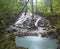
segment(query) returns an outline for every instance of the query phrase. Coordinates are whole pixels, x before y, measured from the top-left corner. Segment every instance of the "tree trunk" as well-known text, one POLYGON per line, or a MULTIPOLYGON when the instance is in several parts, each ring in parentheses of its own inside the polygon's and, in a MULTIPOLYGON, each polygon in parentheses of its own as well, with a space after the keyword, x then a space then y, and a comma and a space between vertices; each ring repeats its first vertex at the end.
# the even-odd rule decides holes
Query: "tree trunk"
POLYGON ((33 0, 31 0, 31 4, 32 10, 32 21, 31 19, 32 22, 31 27, 32 29, 36 29, 36 27, 34 21, 34 9, 33 0))
POLYGON ((50 0, 50 9, 52 13, 53 11, 53 2, 54 1, 50 0))
MULTIPOLYGON (((27 4, 26 4, 25 11, 25 16, 27 12, 27 4)), ((29 0, 25 0, 25 3, 27 3, 29 0)))
POLYGON ((36 14, 37 12, 37 0, 36 1, 36 14))
POLYGON ((31 4, 32 8, 32 18, 34 18, 34 6, 33 8, 34 4, 33 6, 33 0, 31 0, 32 6, 31 4))

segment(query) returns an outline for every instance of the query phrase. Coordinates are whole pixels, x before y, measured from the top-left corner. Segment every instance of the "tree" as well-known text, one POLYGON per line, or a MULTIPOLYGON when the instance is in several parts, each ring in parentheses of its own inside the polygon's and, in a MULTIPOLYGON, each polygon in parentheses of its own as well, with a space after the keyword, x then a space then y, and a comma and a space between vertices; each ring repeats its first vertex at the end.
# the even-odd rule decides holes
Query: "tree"
POLYGON ((53 11, 53 0, 50 0, 50 9, 52 13, 53 11))
POLYGON ((36 1, 36 14, 37 12, 37 8, 38 10, 37 5, 37 0, 36 1))

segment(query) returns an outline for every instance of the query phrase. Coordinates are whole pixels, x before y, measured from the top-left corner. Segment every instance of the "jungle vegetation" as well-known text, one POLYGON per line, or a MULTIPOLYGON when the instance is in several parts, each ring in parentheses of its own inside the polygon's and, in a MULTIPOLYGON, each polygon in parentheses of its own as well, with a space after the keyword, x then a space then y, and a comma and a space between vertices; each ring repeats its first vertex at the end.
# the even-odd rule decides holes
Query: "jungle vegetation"
MULTIPOLYGON (((21 11, 25 4, 26 4, 24 0, 0 0, 0 49, 19 49, 19 48, 17 48, 13 40, 11 40, 15 38, 15 35, 12 35, 7 37, 6 33, 7 34, 6 28, 7 28, 14 23, 17 19, 15 18, 18 18, 18 15, 20 11, 21 11)), ((34 13, 45 17, 49 19, 51 21, 51 25, 56 27, 57 28, 57 32, 55 33, 60 34, 60 0, 35 0, 34 5, 34 13)), ((31 7, 30 3, 28 3, 27 8, 27 12, 31 12, 31 7)), ((20 49, 24 49, 25 48, 21 48, 20 49)), ((23 13, 25 11, 24 9, 23 13)), ((60 39, 59 38, 59 40, 60 40, 60 39)))

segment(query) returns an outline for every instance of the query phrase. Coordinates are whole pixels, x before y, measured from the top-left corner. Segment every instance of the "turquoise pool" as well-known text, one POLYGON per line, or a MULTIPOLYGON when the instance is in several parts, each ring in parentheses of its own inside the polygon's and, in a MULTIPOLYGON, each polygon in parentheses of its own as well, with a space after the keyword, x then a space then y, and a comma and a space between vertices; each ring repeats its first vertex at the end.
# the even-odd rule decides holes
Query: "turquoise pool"
POLYGON ((15 42, 17 46, 21 46, 31 49, 56 49, 57 47, 57 43, 56 45, 57 41, 56 39, 43 38, 38 36, 26 36, 24 37, 17 37, 15 38, 15 42))

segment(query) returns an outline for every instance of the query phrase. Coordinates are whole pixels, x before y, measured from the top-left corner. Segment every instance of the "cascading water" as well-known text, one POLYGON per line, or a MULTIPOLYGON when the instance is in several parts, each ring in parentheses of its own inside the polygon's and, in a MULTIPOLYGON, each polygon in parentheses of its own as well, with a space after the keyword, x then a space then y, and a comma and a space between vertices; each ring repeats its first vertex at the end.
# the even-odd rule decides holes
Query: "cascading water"
MULTIPOLYGON (((42 37, 39 35, 38 36, 24 36, 24 37, 18 37, 17 35, 15 39, 16 46, 23 46, 23 47, 26 47, 30 49, 56 49, 57 48, 57 44, 56 44, 57 43, 57 40, 56 39, 45 38, 45 37, 42 37)), ((35 19, 35 26, 39 28, 37 30, 29 30, 28 29, 26 30, 26 28, 24 30, 23 27, 25 27, 30 25, 23 26, 22 29, 21 28, 20 29, 18 25, 20 25, 20 27, 21 27, 21 25, 23 25, 25 21, 26 22, 27 21, 27 23, 30 23, 30 20, 33 19, 31 17, 32 14, 31 13, 27 13, 27 15, 24 15, 24 13, 22 14, 22 16, 18 19, 18 21, 14 24, 15 26, 13 27, 11 26, 13 28, 17 29, 17 30, 19 30, 19 32, 23 33, 22 32, 25 32, 27 33, 30 32, 30 33, 37 33, 38 35, 39 33, 46 33, 47 32, 47 30, 43 30, 45 28, 46 29, 47 27, 46 27, 43 25, 43 27, 42 26, 38 26, 38 24, 41 25, 42 22, 43 22, 43 24, 46 23, 43 18, 43 17, 37 15, 34 15, 34 19, 35 19), (29 21, 27 21, 27 18, 29 21), (39 20, 41 23, 39 23, 39 20), (17 28, 19 28, 19 29, 17 29, 17 28), (18 27, 16 28, 16 27, 18 27), (28 30, 28 32, 27 31, 28 30), (40 21, 41 20, 41 21, 40 21)), ((47 22, 50 25, 50 22, 47 22)))

